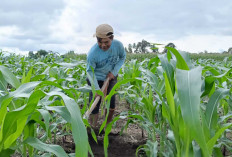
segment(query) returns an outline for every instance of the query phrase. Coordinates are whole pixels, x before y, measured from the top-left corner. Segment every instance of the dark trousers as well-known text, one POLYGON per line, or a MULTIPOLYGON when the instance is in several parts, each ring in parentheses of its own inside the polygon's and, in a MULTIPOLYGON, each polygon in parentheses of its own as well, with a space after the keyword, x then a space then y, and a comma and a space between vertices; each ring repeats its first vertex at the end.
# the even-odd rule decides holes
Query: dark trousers
MULTIPOLYGON (((111 80, 109 83, 109 84, 107 91, 107 95, 108 95, 114 86, 117 82, 117 77, 114 78, 116 79, 111 80)), ((101 105, 101 99, 100 99, 97 105, 92 112, 92 114, 96 114, 99 113, 100 103, 101 105)), ((111 98, 110 104, 110 108, 113 109, 115 109, 115 96, 114 94, 111 98)), ((104 83, 104 81, 98 80, 99 87, 102 88, 102 87, 104 83)), ((91 93, 90 91, 89 97, 89 101, 90 103, 93 97, 92 91, 91 93)), ((88 85, 92 86, 91 85, 91 84, 89 80, 87 78, 87 81, 88 85)))

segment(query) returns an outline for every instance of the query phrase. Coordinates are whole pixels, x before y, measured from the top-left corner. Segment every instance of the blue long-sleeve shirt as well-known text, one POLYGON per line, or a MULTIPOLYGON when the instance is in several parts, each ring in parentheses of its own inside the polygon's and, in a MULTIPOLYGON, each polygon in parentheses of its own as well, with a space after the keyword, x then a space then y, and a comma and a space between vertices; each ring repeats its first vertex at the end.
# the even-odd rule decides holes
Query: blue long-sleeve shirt
POLYGON ((115 76, 117 75, 121 67, 124 63, 126 58, 126 53, 122 43, 119 41, 114 39, 110 47, 107 51, 102 51, 104 50, 100 49, 97 43, 92 47, 88 53, 87 58, 87 72, 92 79, 93 79, 95 88, 97 90, 101 89, 100 88, 97 81, 100 80, 104 81, 106 78, 109 72, 110 72, 115 76), (92 71, 91 66, 94 70, 94 74, 92 71))

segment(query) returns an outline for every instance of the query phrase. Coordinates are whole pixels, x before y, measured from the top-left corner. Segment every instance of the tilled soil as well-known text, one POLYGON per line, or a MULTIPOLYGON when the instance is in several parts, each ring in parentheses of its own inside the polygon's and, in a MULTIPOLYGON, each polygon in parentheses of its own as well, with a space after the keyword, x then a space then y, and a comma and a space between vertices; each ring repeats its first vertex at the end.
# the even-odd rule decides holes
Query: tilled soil
MULTIPOLYGON (((123 140, 123 139, 125 135, 119 136, 113 136, 109 135, 109 139, 108 156, 111 157, 135 157, 136 155, 136 148, 141 144, 143 144, 143 141, 139 142, 132 142, 123 140)), ((99 138, 98 136, 98 144, 93 140, 91 140, 89 141, 94 155, 96 157, 104 157, 104 152, 103 139, 104 137, 99 138)))
MULTIPOLYGON (((108 156, 111 157, 135 157, 136 155, 136 149, 141 145, 145 144, 146 142, 146 136, 142 136, 142 130, 136 125, 132 124, 128 126, 127 130, 124 130, 122 134, 120 136, 119 132, 121 131, 122 127, 126 124, 127 120, 123 119, 119 119, 112 130, 113 133, 117 133, 119 134, 109 134, 108 138, 109 138, 108 156)), ((93 153, 95 157, 104 157, 104 134, 99 135, 98 136, 96 131, 97 139, 97 144, 93 139, 90 134, 89 137, 89 142, 93 153)), ((66 136, 66 140, 59 140, 59 145, 61 145, 67 153, 74 153, 75 151, 75 145, 71 136, 66 136)), ((127 105, 125 104, 121 104, 122 102, 119 103, 122 105, 116 104, 115 116, 119 115, 122 112, 128 110, 127 105)), ((104 116, 103 116, 99 118, 97 128, 101 128, 100 127, 104 119, 104 116)), ((143 152, 139 152, 141 157, 143 152)))
MULTIPOLYGON (((127 129, 128 130, 124 130, 122 134, 115 134, 117 135, 112 134, 108 135, 109 139, 108 156, 111 157, 135 157, 136 155, 136 149, 141 145, 145 144, 146 142, 146 137, 142 136, 142 132, 141 128, 134 124, 130 124, 127 129)), ((102 135, 97 136, 98 143, 96 143, 90 136, 89 140, 93 153, 95 157, 104 157, 104 147, 103 143, 104 138, 104 134, 102 135)), ((127 120, 125 119, 119 119, 116 123, 114 128, 112 129, 112 133, 119 133, 124 125, 126 124, 127 120)), ((115 116, 119 115, 121 112, 126 111, 128 110, 128 106, 123 102, 121 100, 120 104, 116 104, 115 116)), ((103 115, 98 122, 98 125, 99 129, 104 119, 103 115)))
MULTIPOLYGON (((139 145, 141 145, 145 143, 145 140, 136 140, 131 137, 126 133, 127 134, 119 135, 108 135, 109 139, 108 156, 111 157, 135 157, 136 155, 136 149, 137 149, 139 145)), ((89 142, 93 153, 95 157, 104 157, 104 144, 103 146, 104 135, 100 135, 96 137, 98 142, 97 144, 93 139, 94 138, 89 137, 89 142)), ((58 142, 58 144, 62 146, 67 153, 74 153, 75 151, 75 145, 73 141, 71 136, 67 136, 66 138, 67 139, 62 142, 58 142)), ((89 157, 91 156, 90 154, 89 157)))

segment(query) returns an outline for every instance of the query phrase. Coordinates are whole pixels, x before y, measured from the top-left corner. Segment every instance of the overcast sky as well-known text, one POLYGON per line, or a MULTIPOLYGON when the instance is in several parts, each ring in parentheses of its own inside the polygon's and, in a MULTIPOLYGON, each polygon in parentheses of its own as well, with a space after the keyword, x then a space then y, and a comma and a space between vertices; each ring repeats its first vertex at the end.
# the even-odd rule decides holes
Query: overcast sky
POLYGON ((91 46, 96 43, 96 39, 92 37, 98 24, 106 23, 110 24, 114 28, 115 34, 115 39, 120 40, 126 47, 130 43, 136 43, 144 39, 153 43, 167 44, 172 41, 177 47, 177 49, 193 52, 198 52, 206 50, 210 52, 222 52, 232 46, 232 0, 137 0, 47 0, 1 0, 0 5, 0 49, 13 52, 25 54, 29 51, 36 51, 42 49, 63 53, 73 50, 77 53, 87 53, 91 46))

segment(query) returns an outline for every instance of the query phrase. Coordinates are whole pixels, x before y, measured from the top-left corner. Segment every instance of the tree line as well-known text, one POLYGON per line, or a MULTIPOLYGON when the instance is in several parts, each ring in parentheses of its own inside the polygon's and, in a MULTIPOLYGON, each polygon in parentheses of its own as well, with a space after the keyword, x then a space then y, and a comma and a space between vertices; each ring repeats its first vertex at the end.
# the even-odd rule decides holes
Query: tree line
MULTIPOLYGON (((160 52, 158 46, 164 44, 161 44, 151 43, 143 39, 142 41, 137 43, 129 44, 128 47, 125 47, 125 51, 128 53, 134 54, 133 53, 137 54, 152 53, 167 53, 167 49, 165 47, 169 47, 176 48, 175 44, 173 43, 169 43, 163 47, 165 48, 161 51, 160 52)), ((219 53, 228 54, 232 54, 232 47, 229 47, 227 51, 219 52, 209 52, 206 50, 202 52, 198 52, 201 54, 210 53, 219 53)))
MULTIPOLYGON (((167 51, 167 49, 165 48, 164 49, 162 52, 159 52, 158 44, 159 45, 163 45, 161 44, 151 43, 143 39, 142 41, 137 43, 129 44, 128 47, 125 47, 125 51, 128 53, 137 53, 135 54, 142 53, 166 53, 167 51)), ((176 46, 172 43, 168 43, 165 47, 172 47, 175 48, 176 46)))
POLYGON ((58 55, 60 54, 56 52, 43 50, 42 49, 40 50, 35 53, 33 51, 29 51, 28 56, 30 58, 36 59, 42 57, 43 56, 47 56, 49 54, 58 55))
MULTIPOLYGON (((167 49, 165 48, 161 51, 160 52, 158 46, 164 44, 161 44, 151 43, 143 39, 142 41, 137 43, 129 44, 128 47, 125 47, 125 51, 128 53, 135 54, 155 53, 155 54, 160 53, 167 53, 167 49)), ((28 56, 28 57, 36 59, 49 54, 60 55, 56 52, 43 50, 40 50, 35 53, 32 52, 34 51, 29 51, 28 56)), ((67 56, 72 57, 76 55, 74 51, 70 51, 65 54, 65 56, 67 56)), ((224 54, 232 54, 232 47, 230 47, 227 51, 221 52, 224 54)), ((175 44, 173 43, 169 43, 163 47, 169 47, 176 48, 175 44)), ((200 54, 205 53, 209 53, 209 52, 205 50, 204 52, 200 52, 200 54)))

